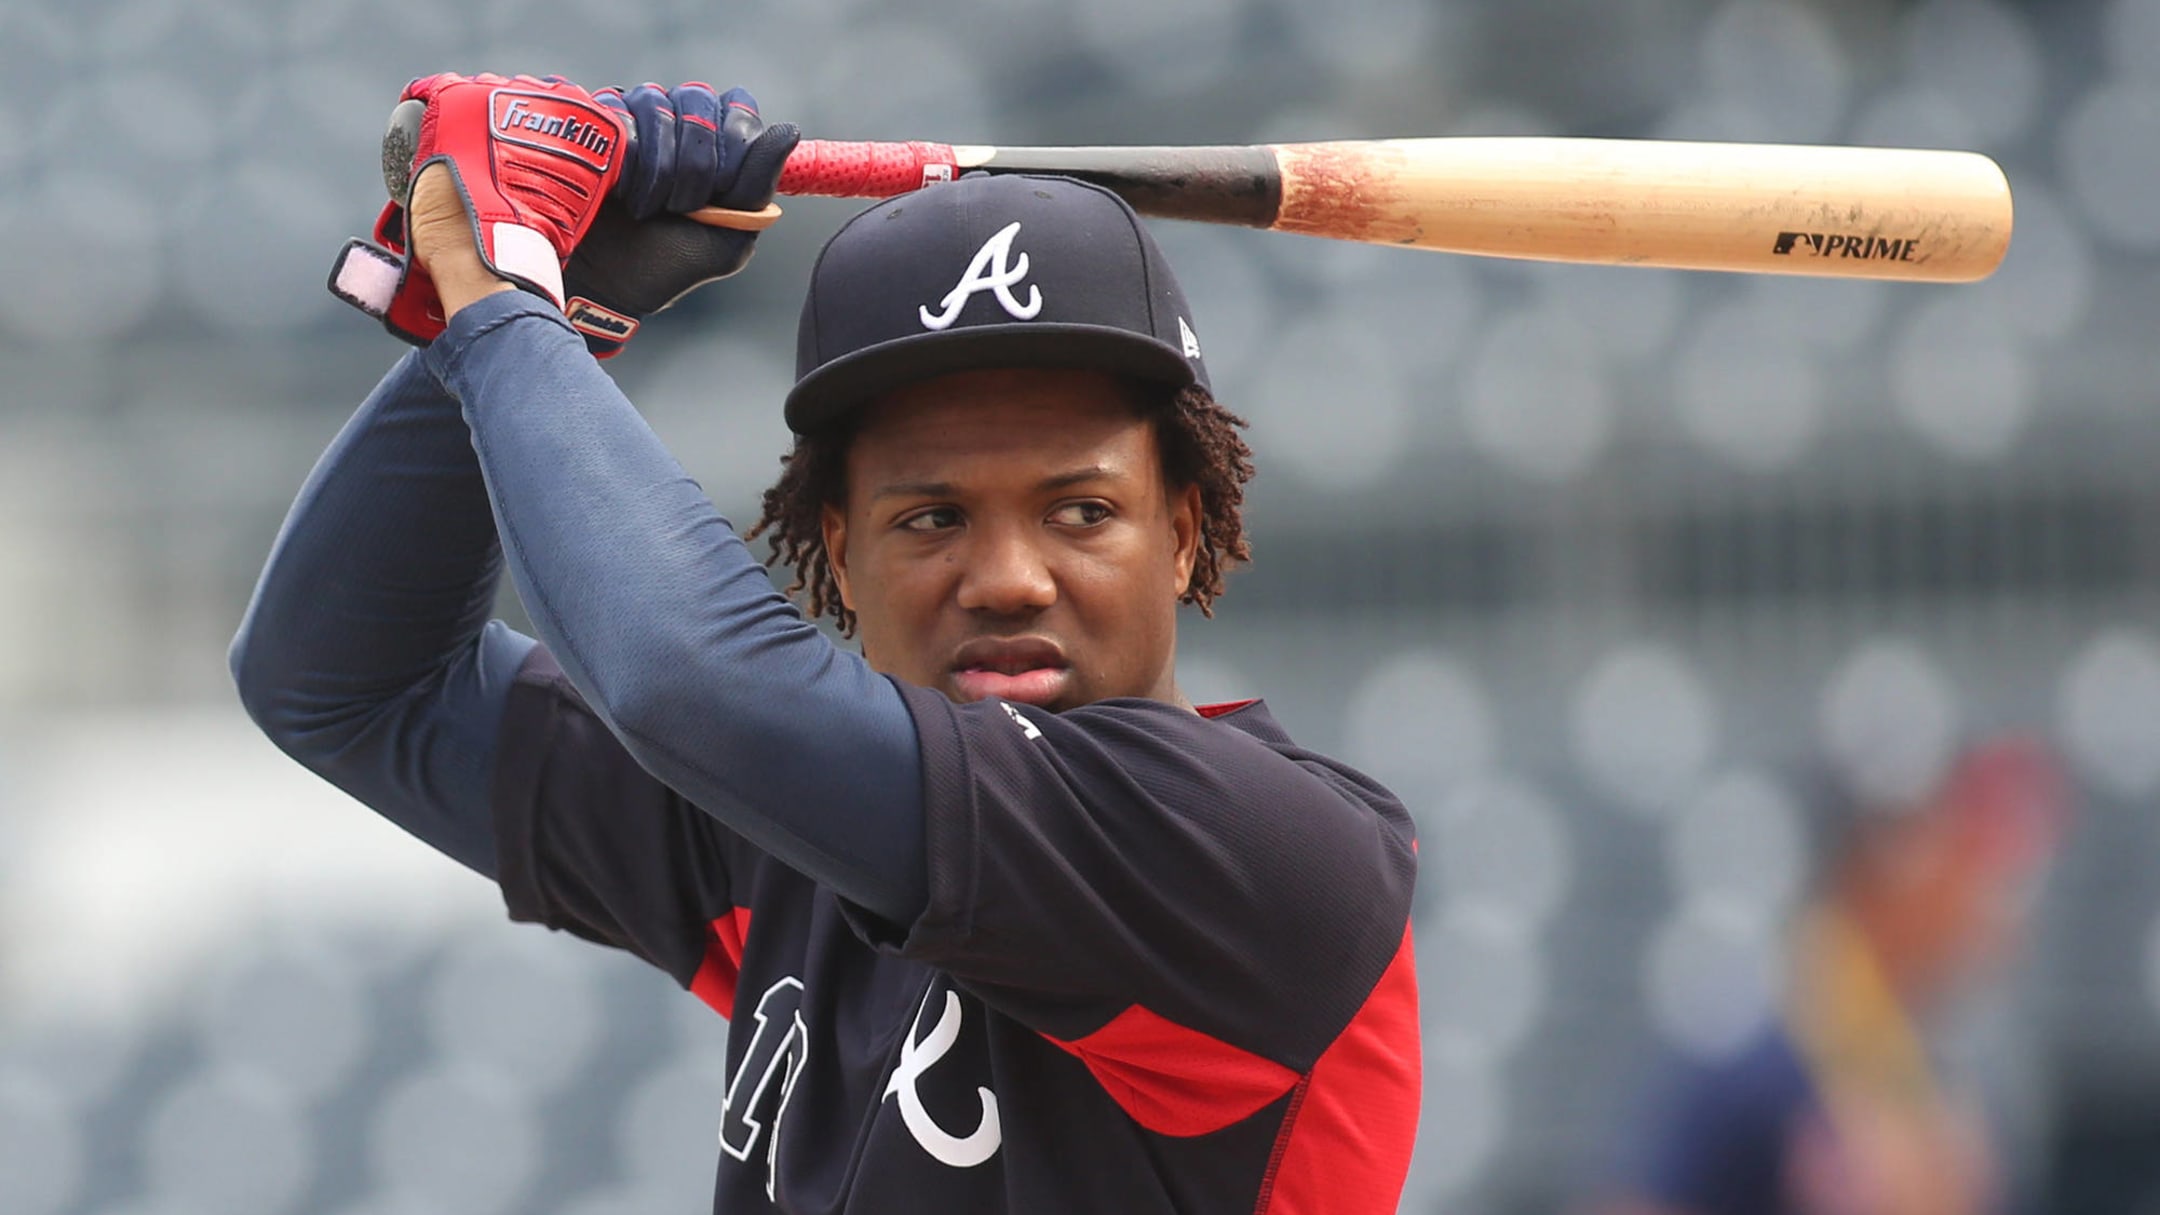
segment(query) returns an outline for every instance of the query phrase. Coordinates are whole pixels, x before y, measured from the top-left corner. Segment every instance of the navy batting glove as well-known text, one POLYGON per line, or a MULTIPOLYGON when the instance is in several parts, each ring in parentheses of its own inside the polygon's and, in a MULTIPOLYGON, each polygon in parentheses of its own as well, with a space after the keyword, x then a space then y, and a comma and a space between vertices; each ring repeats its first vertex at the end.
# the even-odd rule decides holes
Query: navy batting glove
POLYGON ((597 102, 628 114, 633 138, 622 172, 592 227, 565 267, 566 314, 598 358, 618 354, 646 317, 664 309, 696 287, 737 272, 752 255, 756 233, 706 226, 681 215, 709 205, 744 211, 762 210, 772 199, 780 173, 801 135, 792 123, 765 125, 749 92, 738 88, 717 94, 709 85, 693 82, 668 91, 647 83, 626 92, 613 88, 594 94, 597 102))

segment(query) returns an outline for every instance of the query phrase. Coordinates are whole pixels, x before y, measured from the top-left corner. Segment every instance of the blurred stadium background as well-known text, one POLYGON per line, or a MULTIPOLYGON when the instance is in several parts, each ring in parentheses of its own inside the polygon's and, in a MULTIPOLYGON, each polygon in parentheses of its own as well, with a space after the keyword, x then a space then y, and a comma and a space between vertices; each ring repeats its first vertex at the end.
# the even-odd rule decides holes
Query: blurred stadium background
MULTIPOLYGON (((1727 1051, 1778 988, 1776 942, 1824 827, 1796 773, 1828 754, 1919 782, 1971 731, 2029 725, 2059 744, 2079 785, 2079 825, 2040 900, 2028 963, 1958 1026, 2002 1094, 2031 1210, 2160 1211, 2160 411, 2160 0, 1391 2, 935 0, 926 4, 353 0, 0 0, 0 666, 0 1209, 13 1215, 570 1214, 706 1210, 726 1026, 631 962, 503 922, 489 890, 303 775, 242 722, 223 671, 223 650, 283 509, 317 452, 398 348, 322 291, 330 253, 379 206, 374 140, 403 80, 439 68, 556 71, 591 84, 696 78, 743 84, 816 135, 1017 143, 1243 142, 1388 135, 1568 134, 1962 146, 1996 154, 2018 190, 2018 232, 2006 268, 1983 287, 1940 289, 1488 263, 1165 225, 1224 399, 1249 414, 1262 469, 1251 506, 1259 563, 1186 639, 1186 681, 1198 696, 1266 695, 1296 735, 1388 779, 1419 814, 1425 843, 1419 931, 1428 1054, 1423 1139, 1405 1211, 1561 1210, 1595 1185, 1649 1058, 1727 1051)), ((611 370, 738 523, 774 471, 802 279, 847 205, 798 202, 742 278, 690 301, 611 370)))

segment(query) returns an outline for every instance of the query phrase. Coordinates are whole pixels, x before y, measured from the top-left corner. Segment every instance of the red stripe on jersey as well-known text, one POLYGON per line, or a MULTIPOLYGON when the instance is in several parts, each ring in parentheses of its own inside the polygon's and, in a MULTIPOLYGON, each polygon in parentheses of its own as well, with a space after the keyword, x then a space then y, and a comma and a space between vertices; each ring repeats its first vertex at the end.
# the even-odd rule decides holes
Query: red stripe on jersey
POLYGON ((690 991, 725 1018, 732 1015, 744 945, 749 930, 751 909, 737 906, 726 915, 710 921, 705 956, 690 985, 690 991))
POLYGON ((1353 1020, 1310 1071, 1281 1131, 1256 1211, 1262 1215, 1383 1215, 1396 1210, 1412 1153, 1421 1089, 1421 1056, 1413 943, 1407 927, 1397 954, 1353 1020))
POLYGON ((1205 718, 1213 719, 1227 715, 1256 703, 1255 699, 1240 700, 1195 706, 1195 711, 1205 718))
POLYGON ((1069 1043, 1044 1034, 1048 1041, 1080 1058, 1106 1092, 1142 1127, 1159 1134, 1184 1138, 1210 1133, 1243 1120, 1290 1090, 1300 1079, 1295 1071, 1133 1005, 1098 1030, 1069 1043))

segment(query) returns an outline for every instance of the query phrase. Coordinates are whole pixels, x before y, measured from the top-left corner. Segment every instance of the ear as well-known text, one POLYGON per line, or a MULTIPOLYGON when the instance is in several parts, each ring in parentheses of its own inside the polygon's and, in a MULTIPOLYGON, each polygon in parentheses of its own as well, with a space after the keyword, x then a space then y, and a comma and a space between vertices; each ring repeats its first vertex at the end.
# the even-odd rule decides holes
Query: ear
POLYGON ((838 588, 843 606, 851 612, 855 611, 848 569, 847 538, 847 524, 844 508, 828 503, 821 509, 820 528, 828 565, 838 588))
POLYGON ((1174 594, 1182 598, 1189 586, 1201 541, 1204 505, 1199 485, 1190 484, 1172 492, 1168 502, 1174 545, 1174 594))

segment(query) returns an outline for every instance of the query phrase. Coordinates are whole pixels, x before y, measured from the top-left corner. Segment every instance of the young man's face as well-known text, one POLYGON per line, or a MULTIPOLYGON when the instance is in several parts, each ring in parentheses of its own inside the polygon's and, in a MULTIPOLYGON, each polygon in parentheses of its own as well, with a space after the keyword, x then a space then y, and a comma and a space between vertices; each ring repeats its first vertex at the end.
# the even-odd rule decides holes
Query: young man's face
POLYGON ((865 656, 876 669, 966 702, 993 697, 1062 710, 1109 697, 1138 696, 1174 701, 1175 607, 1190 578, 1201 530, 1199 489, 1167 487, 1154 426, 1142 418, 1126 386, 1107 373, 1029 368, 958 373, 909 385, 870 406, 846 457, 847 502, 824 513, 824 540, 843 601, 855 613, 865 656))

